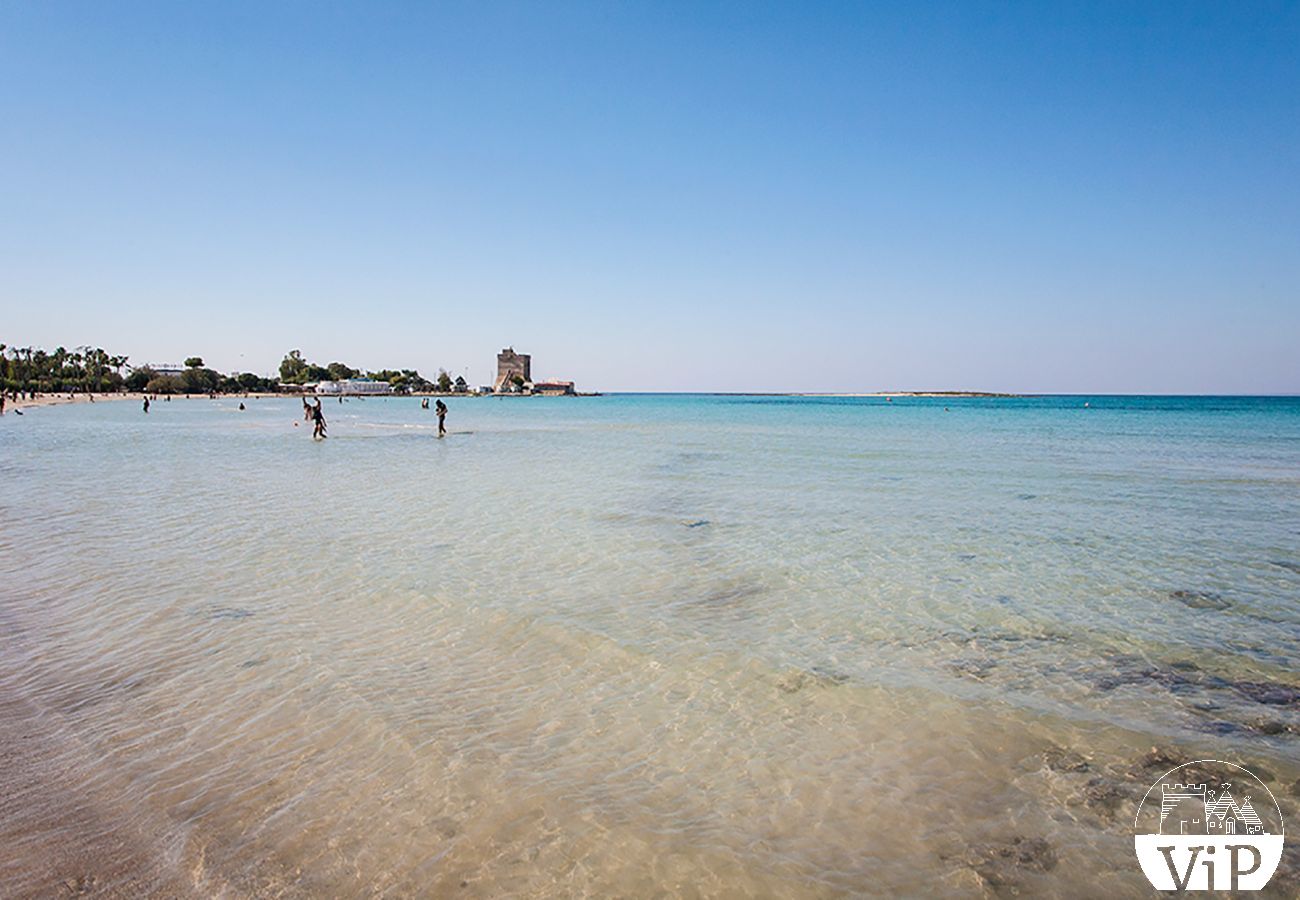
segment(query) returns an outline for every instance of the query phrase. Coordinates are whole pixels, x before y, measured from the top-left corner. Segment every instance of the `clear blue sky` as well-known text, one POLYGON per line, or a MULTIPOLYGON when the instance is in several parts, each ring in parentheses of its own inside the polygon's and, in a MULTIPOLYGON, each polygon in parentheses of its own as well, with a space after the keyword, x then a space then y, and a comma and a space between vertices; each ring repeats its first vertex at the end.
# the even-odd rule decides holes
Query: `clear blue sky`
POLYGON ((318 361, 466 372, 473 383, 489 381, 495 352, 507 343, 534 354, 534 372, 605 390, 845 390, 953 388, 1032 391, 1300 392, 1300 3, 1257 3, 540 3, 2 2, 0 10, 0 341, 48 346, 94 343, 142 362, 200 355, 219 368, 270 372, 291 347, 318 361))

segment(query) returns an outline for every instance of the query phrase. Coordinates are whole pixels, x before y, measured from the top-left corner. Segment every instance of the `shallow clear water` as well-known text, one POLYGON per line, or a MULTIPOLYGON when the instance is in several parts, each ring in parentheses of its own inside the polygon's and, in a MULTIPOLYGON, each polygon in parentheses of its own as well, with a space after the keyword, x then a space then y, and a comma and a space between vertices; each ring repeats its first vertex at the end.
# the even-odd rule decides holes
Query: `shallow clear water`
MULTIPOLYGON (((1300 399, 1202 398, 928 399, 618 396, 598 398, 452 399, 446 440, 417 399, 326 401, 330 439, 313 443, 298 400, 183 400, 48 408, 0 418, 0 692, 21 700, 62 743, 60 785, 92 796, 106 821, 130 824, 199 893, 656 895, 1031 894, 1148 896, 1132 854, 1131 815, 1152 779, 1141 758, 1154 745, 1263 767, 1281 798, 1300 773, 1300 568, 1300 399), (1006 859, 1017 838, 1046 841, 1051 858, 1006 859)), ((38 889, 38 872, 15 851, 0 854, 0 895, 38 889)))

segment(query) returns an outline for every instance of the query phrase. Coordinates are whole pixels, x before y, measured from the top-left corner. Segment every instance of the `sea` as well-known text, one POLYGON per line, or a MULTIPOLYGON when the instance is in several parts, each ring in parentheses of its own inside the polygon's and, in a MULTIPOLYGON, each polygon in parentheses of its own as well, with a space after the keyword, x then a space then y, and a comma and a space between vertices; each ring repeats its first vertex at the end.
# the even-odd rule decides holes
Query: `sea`
MULTIPOLYGON (((1151 897, 1134 855, 1134 815, 1147 790, 1180 761, 1216 758, 1250 768, 1300 829, 1300 398, 1095 396, 882 398, 712 395, 450 398, 446 438, 417 398, 326 399, 327 439, 314 441, 299 398, 202 398, 53 406, 0 417, 0 709, 11 771, 0 770, 0 896, 46 896, 68 884, 124 894, 172 890, 227 897, 740 897, 935 896, 1151 897)), ((1294 897, 1300 889, 1300 851, 1292 838, 1273 895, 1294 897)))

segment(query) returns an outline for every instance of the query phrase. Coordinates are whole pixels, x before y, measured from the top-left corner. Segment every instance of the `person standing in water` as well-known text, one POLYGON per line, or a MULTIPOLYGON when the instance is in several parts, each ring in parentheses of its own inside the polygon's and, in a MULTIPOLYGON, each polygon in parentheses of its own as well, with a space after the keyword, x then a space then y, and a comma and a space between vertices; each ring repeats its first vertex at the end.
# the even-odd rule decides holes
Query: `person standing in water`
POLYGON ((143 412, 147 414, 150 408, 150 400, 147 395, 143 400, 143 412))
POLYGON ((445 423, 445 419, 447 412, 447 407, 441 399, 437 399, 435 408, 438 419, 438 436, 442 437, 446 435, 445 423))
POLYGON ((314 407, 310 408, 310 413, 313 423, 314 421, 313 439, 324 439, 327 437, 326 430, 326 422, 323 416, 320 399, 318 397, 314 407))

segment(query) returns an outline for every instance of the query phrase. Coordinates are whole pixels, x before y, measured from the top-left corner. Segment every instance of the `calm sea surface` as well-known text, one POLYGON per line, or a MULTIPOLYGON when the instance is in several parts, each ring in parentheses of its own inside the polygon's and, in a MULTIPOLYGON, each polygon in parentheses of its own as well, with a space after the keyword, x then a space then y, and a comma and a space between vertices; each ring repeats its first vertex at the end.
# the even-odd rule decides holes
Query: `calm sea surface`
MULTIPOLYGON (((1235 760, 1258 770, 1300 826, 1294 785, 1300 766, 1300 399, 1202 398, 851 399, 714 396, 613 396, 600 398, 451 399, 446 440, 416 399, 325 401, 330 439, 313 443, 298 399, 159 401, 148 415, 128 401, 49 408, 0 418, 0 692, 35 711, 63 754, 53 789, 91 796, 105 826, 142 832, 167 866, 203 895, 712 896, 953 895, 1150 896, 1133 856, 1132 819, 1140 796, 1168 767, 1150 753, 1235 760)), ((36 868, 20 849, 42 818, 19 829, 0 820, 0 896, 40 890, 36 868)), ((1273 885, 1295 896, 1295 856, 1273 885)))

